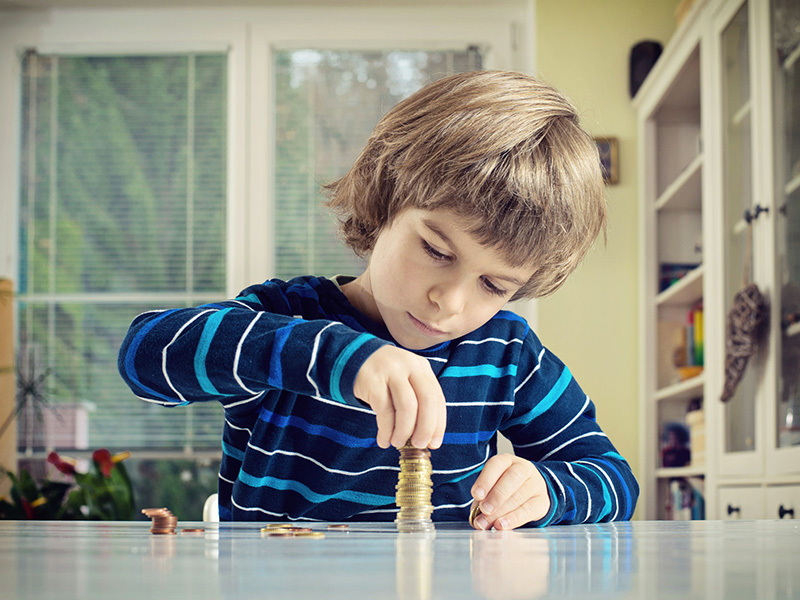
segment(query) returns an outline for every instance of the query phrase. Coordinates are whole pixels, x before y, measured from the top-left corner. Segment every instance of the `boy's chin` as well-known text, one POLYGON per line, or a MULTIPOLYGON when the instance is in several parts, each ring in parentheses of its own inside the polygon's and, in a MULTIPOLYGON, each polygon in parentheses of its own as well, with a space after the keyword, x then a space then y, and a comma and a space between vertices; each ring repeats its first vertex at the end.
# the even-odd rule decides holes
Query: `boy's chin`
POLYGON ((427 340, 416 338, 418 339, 413 339, 408 336, 398 338, 393 336, 398 345, 407 350, 420 351, 432 348, 451 340, 452 338, 448 336, 444 336, 440 339, 435 339, 431 338, 427 340))

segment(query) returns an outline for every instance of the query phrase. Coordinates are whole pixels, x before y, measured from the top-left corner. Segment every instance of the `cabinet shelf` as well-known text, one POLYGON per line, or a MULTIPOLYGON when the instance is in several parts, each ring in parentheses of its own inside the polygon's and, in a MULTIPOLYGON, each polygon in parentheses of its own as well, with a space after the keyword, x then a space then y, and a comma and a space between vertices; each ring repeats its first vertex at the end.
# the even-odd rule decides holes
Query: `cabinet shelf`
POLYGON ((656 210, 662 211, 693 210, 699 211, 701 206, 701 192, 702 176, 703 154, 698 154, 657 199, 655 204, 656 210))
POLYGON ((785 195, 790 195, 800 188, 800 175, 797 175, 790 180, 786 185, 784 189, 785 195))
POLYGON ((683 467, 669 467, 656 469, 655 474, 657 478, 662 479, 682 478, 691 477, 704 477, 706 470, 704 466, 690 466, 683 467))
POLYGON ((656 297, 656 304, 659 306, 686 306, 694 303, 702 299, 703 293, 704 266, 700 265, 668 288, 661 292, 656 297))
POLYGON ((687 401, 702 395, 705 382, 705 374, 703 373, 692 378, 658 389, 655 394, 655 400, 658 402, 669 402, 687 401))
POLYGON ((798 44, 787 57, 783 63, 783 67, 786 71, 790 71, 793 67, 800 57, 800 44, 798 44))
POLYGON ((748 99, 734 114, 732 120, 733 125, 738 127, 742 125, 749 118, 752 111, 752 102, 748 99))

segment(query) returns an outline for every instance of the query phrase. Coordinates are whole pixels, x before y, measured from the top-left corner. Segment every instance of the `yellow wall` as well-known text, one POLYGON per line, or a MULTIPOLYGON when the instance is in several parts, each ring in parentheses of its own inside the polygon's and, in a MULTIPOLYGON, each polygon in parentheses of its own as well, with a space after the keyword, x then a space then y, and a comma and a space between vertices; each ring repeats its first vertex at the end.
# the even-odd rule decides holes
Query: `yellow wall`
POLYGON ((679 0, 536 0, 537 70, 539 75, 571 97, 583 113, 582 124, 592 135, 618 137, 620 150, 620 183, 608 188, 610 216, 607 247, 598 243, 578 270, 556 294, 540 301, 538 311, 538 332, 543 342, 566 363, 597 406, 599 422, 618 449, 638 472, 638 237, 636 116, 629 98, 628 71, 630 49, 639 40, 654 39, 665 45, 676 27, 674 12, 679 0))

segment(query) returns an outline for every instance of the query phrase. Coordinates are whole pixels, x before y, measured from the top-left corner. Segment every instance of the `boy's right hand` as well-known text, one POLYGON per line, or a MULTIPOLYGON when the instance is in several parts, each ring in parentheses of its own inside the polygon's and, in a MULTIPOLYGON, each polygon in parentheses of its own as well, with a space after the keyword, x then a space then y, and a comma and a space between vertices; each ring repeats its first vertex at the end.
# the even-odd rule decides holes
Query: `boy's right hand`
POLYGON ((354 385, 354 396, 367 404, 375 411, 378 425, 377 443, 382 449, 391 446, 399 448, 406 444, 409 439, 414 447, 435 449, 441 446, 446 425, 446 411, 444 394, 438 381, 426 359, 396 346, 386 345, 373 353, 363 364, 356 377, 354 385))

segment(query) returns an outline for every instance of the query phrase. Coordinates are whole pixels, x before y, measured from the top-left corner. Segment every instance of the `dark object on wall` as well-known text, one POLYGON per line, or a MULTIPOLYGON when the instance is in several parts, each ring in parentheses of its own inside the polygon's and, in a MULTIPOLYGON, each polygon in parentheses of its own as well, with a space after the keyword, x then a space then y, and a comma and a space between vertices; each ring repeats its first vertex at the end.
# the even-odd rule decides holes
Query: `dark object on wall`
POLYGON ((662 44, 656 41, 641 41, 633 46, 630 55, 630 97, 634 97, 652 68, 661 54, 663 49, 662 44))
POLYGON ((619 179, 619 158, 618 141, 616 137, 595 137, 594 140, 597 146, 603 174, 603 178, 606 184, 612 185, 618 183, 619 179))

